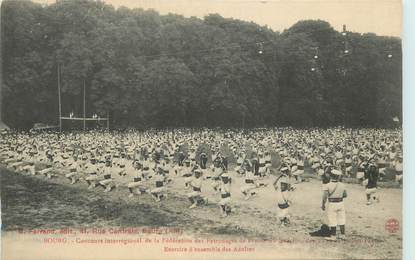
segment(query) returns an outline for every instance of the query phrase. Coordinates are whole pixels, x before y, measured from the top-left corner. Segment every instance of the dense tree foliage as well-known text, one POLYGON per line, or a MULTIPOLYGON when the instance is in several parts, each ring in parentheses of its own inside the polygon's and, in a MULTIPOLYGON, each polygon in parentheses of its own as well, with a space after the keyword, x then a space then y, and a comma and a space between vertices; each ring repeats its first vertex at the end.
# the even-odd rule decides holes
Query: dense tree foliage
POLYGON ((203 19, 187 18, 177 15, 160 15, 152 10, 117 8, 95 1, 76 0, 72 1, 59 1, 55 4, 44 6, 27 1, 3 1, 1 10, 3 66, 3 120, 12 127, 29 128, 35 122, 56 123, 58 114, 57 70, 59 65, 61 71, 62 109, 64 116, 73 111, 75 115, 82 116, 83 106, 83 85, 86 85, 87 117, 95 113, 104 116, 109 113, 113 126, 155 127, 198 126, 252 127, 257 126, 331 126, 336 125, 359 126, 391 126, 393 117, 401 118, 401 62, 401 39, 354 33, 341 34, 324 21, 300 21, 288 29, 280 33, 254 23, 224 18, 216 14, 211 14, 203 19))

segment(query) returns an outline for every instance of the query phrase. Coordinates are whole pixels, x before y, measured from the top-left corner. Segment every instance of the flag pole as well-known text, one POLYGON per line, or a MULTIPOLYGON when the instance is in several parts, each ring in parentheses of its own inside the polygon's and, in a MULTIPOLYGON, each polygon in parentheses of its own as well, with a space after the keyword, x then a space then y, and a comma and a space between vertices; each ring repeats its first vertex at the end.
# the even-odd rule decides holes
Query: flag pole
POLYGON ((61 94, 60 77, 60 64, 58 63, 57 71, 58 87, 58 95, 59 111, 59 130, 61 133, 62 129, 62 116, 61 99, 61 94))
POLYGON ((83 85, 83 129, 85 132, 86 128, 86 99, 85 94, 86 90, 84 89, 86 89, 85 84, 85 80, 84 78, 83 85))

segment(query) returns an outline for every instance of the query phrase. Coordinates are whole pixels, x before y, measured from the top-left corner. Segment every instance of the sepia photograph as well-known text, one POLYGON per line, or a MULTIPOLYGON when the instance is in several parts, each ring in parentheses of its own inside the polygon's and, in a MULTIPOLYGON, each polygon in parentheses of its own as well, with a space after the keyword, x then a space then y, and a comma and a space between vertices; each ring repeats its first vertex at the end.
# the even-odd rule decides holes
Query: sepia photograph
POLYGON ((402 96, 402 4, 399 0, 24 0, 2 0, 1 4, 0 141, 1 259, 306 259, 403 259, 403 211, 404 159, 402 96))

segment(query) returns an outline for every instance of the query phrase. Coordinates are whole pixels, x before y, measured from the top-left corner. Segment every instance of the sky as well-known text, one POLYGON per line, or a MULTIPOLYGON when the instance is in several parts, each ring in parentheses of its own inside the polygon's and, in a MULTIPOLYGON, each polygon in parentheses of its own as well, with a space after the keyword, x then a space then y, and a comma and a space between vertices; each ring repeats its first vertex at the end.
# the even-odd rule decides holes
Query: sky
MULTIPOLYGON (((319 19, 327 21, 337 30, 342 30, 342 25, 346 24, 348 31, 363 33, 372 32, 378 35, 393 36, 401 36, 402 26, 402 5, 401 0, 104 0, 107 4, 111 4, 115 7, 123 6, 133 8, 153 9, 157 11, 161 14, 166 14, 171 13, 180 14, 186 17, 195 16, 201 18, 210 13, 217 13, 227 18, 233 18, 248 21, 252 21, 261 25, 266 25, 276 31, 281 31, 288 28, 300 20, 311 19, 319 19)), ((56 0, 34 0, 35 2, 46 3, 54 3, 56 0)))

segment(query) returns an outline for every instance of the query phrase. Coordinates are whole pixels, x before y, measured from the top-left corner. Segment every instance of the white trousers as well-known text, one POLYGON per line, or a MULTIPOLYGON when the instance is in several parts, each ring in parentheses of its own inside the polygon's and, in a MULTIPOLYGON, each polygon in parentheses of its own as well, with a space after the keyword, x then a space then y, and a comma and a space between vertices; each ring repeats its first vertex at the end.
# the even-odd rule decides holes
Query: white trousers
POLYGON ((338 225, 345 225, 346 221, 346 214, 344 204, 344 202, 329 202, 328 205, 327 212, 328 220, 328 224, 330 227, 334 227, 338 225))

